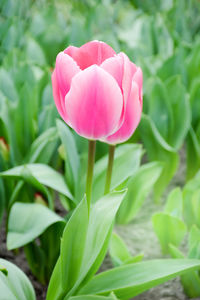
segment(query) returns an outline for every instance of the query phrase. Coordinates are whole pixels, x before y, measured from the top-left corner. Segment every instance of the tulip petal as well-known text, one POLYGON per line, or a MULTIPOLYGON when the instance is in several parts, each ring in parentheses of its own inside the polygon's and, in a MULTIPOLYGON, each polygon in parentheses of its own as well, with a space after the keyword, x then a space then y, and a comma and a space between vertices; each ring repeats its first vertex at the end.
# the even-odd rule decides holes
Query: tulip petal
POLYGON ((127 103, 125 115, 124 122, 120 129, 117 131, 112 135, 102 139, 101 140, 110 144, 116 144, 121 143, 129 139, 137 127, 139 123, 141 116, 142 110, 142 106, 139 99, 139 89, 136 83, 133 80, 132 85, 131 92, 128 100, 127 103))
POLYGON ((136 73, 137 67, 132 63, 131 63, 129 59, 124 53, 120 53, 114 57, 112 57, 104 61, 101 65, 102 68, 108 72, 115 78, 119 85, 122 91, 124 103, 123 109, 120 122, 123 123, 125 115, 126 108, 126 104, 130 95, 132 83, 133 75, 135 71, 136 73))
POLYGON ((70 88, 72 78, 79 72, 80 72, 80 69, 74 60, 68 55, 63 52, 61 52, 57 55, 56 62, 56 74, 60 91, 62 95, 63 99, 64 99, 70 88))
POLYGON ((68 122, 68 117, 67 119, 66 111, 64 103, 64 99, 61 94, 58 85, 58 83, 56 75, 56 71, 54 70, 52 74, 52 80, 53 96, 54 100, 58 111, 61 116, 66 123, 68 122))
POLYGON ((122 81, 124 72, 123 67, 124 62, 122 57, 118 55, 115 56, 107 59, 101 64, 101 68, 102 68, 110 74, 115 78, 118 84, 122 91, 123 93, 122 85, 122 81))
POLYGON ((89 53, 85 52, 80 48, 74 47, 75 46, 70 46, 64 50, 64 54, 65 53, 72 57, 75 62, 76 60, 77 65, 79 66, 81 70, 83 70, 89 66, 91 66, 93 63, 93 59, 91 55, 89 53))
POLYGON ((71 46, 65 49, 64 52, 70 56, 76 61, 78 66, 83 70, 94 64, 100 65, 103 61, 110 57, 114 56, 116 54, 115 52, 110 46, 103 42, 97 41, 92 41, 85 44, 79 48, 71 46))
POLYGON ((116 131, 119 127, 119 122, 123 106, 123 100, 121 91, 115 79, 108 73, 96 65, 94 65, 79 73, 72 79, 71 89, 66 96, 65 101, 67 113, 72 126, 77 133, 82 136, 89 139, 100 139, 116 131))
POLYGON ((99 41, 95 40, 97 41, 92 41, 87 43, 82 46, 81 47, 80 49, 88 53, 92 56, 93 60, 93 64, 95 64, 99 65, 105 60, 110 57, 114 56, 116 53, 110 46, 105 43, 101 41, 99 41))
POLYGON ((133 62, 130 62, 131 66, 132 77, 133 75, 134 77, 134 75, 136 72, 138 68, 133 62))
POLYGON ((141 68, 138 67, 136 72, 133 77, 133 79, 137 84, 139 88, 139 96, 141 104, 142 104, 143 92, 142 85, 143 87, 143 76, 141 68))

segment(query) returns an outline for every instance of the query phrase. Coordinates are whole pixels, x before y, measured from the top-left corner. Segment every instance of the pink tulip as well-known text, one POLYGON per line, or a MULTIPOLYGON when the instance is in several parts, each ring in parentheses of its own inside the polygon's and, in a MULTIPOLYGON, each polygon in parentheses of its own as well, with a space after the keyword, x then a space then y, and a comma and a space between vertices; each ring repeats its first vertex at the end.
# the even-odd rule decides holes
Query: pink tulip
POLYGON ((71 46, 59 53, 56 59, 56 65, 52 75, 53 95, 57 109, 64 121, 70 126, 80 135, 86 138, 95 140, 99 139, 110 144, 117 144, 125 141, 132 135, 140 120, 142 109, 142 70, 132 63, 124 53, 116 54, 112 48, 103 42, 93 41, 84 45, 79 48, 71 46))

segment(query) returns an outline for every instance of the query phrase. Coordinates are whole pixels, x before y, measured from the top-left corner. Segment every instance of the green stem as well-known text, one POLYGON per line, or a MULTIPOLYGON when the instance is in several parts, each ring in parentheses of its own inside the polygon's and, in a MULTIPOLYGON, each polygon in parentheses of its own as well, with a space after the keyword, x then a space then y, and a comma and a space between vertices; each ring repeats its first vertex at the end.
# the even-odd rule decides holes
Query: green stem
POLYGON ((90 206, 92 193, 92 189, 93 171, 94 167, 95 155, 96 141, 89 140, 88 158, 88 167, 87 171, 86 188, 86 195, 88 207, 88 213, 90 210, 90 206))
POLYGON ((106 180, 104 194, 105 194, 109 193, 110 189, 112 174, 113 164, 114 160, 115 146, 116 145, 110 145, 109 148, 109 154, 108 165, 107 169, 106 180))

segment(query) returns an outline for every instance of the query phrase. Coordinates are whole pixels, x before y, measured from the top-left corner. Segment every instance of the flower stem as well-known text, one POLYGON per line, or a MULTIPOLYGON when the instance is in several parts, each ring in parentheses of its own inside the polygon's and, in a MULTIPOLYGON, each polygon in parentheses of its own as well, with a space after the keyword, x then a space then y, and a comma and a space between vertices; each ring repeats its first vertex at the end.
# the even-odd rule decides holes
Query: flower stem
POLYGON ((90 140, 89 141, 88 158, 87 178, 86 181, 86 195, 88 207, 88 212, 90 212, 90 208, 92 192, 92 188, 93 172, 94 167, 95 155, 96 141, 90 140))
POLYGON ((110 145, 109 148, 109 152, 108 165, 107 169, 106 180, 104 194, 105 194, 109 193, 110 189, 112 174, 113 164, 114 160, 115 146, 116 145, 110 145))

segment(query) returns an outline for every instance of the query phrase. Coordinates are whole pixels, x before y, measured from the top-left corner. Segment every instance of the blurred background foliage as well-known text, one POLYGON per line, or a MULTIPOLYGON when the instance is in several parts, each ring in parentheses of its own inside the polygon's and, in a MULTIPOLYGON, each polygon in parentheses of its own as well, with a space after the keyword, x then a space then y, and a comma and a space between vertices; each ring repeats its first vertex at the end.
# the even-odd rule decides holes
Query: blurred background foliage
MULTIPOLYGON (((33 273, 40 281, 45 282, 44 270, 48 270, 49 277, 60 249, 55 249, 55 256, 45 239, 53 240, 62 236, 63 222, 57 215, 54 225, 44 232, 48 227, 45 220, 55 217, 49 209, 54 209, 55 199, 59 199, 65 212, 71 212, 64 218, 69 219, 73 210, 82 198, 85 187, 85 173, 87 157, 87 142, 67 127, 59 118, 52 95, 51 76, 57 53, 70 45, 79 46, 93 39, 101 40, 112 46, 116 52, 124 51, 131 60, 142 68, 144 77, 144 89, 143 114, 141 123, 131 139, 125 145, 117 146, 111 188, 120 190, 128 186, 128 191, 118 211, 116 221, 123 224, 131 222, 140 210, 148 195, 154 187, 154 200, 158 202, 184 159, 186 163, 186 172, 184 180, 180 180, 181 185, 185 185, 182 192, 178 189, 167 197, 165 210, 154 216, 154 226, 164 253, 171 253, 173 258, 181 255, 174 247, 178 247, 187 230, 185 224, 192 226, 192 222, 199 228, 195 212, 199 212, 200 202, 199 183, 200 155, 200 0, 47 0, 0 0, 0 222, 5 211, 9 218, 7 231, 12 233, 16 220, 21 218, 21 209, 27 214, 33 215, 33 206, 37 210, 38 203, 45 205, 44 213, 41 217, 45 225, 33 236, 29 230, 38 226, 37 217, 32 217, 33 225, 25 227, 20 221, 17 235, 21 232, 30 238, 24 242, 17 239, 18 244, 8 245, 9 249, 25 246, 27 259, 33 273), (172 229, 172 235, 163 240, 166 225, 172 229), (52 257, 51 264, 42 263, 44 257, 52 257), (39 263, 35 265, 35 253, 39 254, 39 263), (39 246, 34 240, 39 237, 41 242, 39 246), (173 234, 175 225, 177 236, 173 234)), ((105 179, 108 145, 98 142, 94 177, 93 202, 101 198, 105 179)), ((113 244, 111 253, 116 254, 113 244)), ((115 236, 114 243, 119 242, 124 247, 115 236)), ((130 259, 130 255, 126 253, 126 260, 130 259)), ((199 241, 194 243, 199 247, 199 241)), ((192 235, 197 232, 194 228, 192 235)))
MULTIPOLYGON (((51 85, 51 75, 57 53, 69 45, 80 46, 84 43, 94 39, 102 40, 112 46, 116 52, 124 51, 129 57, 133 61, 143 69, 144 79, 144 106, 142 120, 139 127, 129 142, 142 142, 149 162, 162 161, 163 169, 154 187, 154 197, 157 202, 178 168, 180 159, 180 150, 183 146, 187 153, 187 169, 186 180, 190 179, 196 174, 200 167, 200 26, 200 2, 196 0, 122 0, 104 0, 100 1, 90 0, 42 0, 38 1, 30 0, 0 0, 0 138, 0 170, 4 171, 18 165, 29 163, 39 163, 48 164, 57 169, 63 165, 63 160, 66 156, 63 146, 59 147, 63 141, 62 126, 56 125, 57 112, 53 101, 51 85)), ((0 183, 1 198, 11 203, 15 202, 21 191, 20 185, 13 185, 4 178, 4 185, 0 183)), ((83 157, 87 146, 84 140, 73 134, 77 145, 77 150, 83 157)), ((101 158, 107 151, 107 145, 99 144, 97 150, 97 159, 101 158)), ((71 182, 70 173, 66 164, 65 174, 72 192, 74 188, 71 182)), ((31 190, 28 197, 34 197, 35 190, 31 190)))

